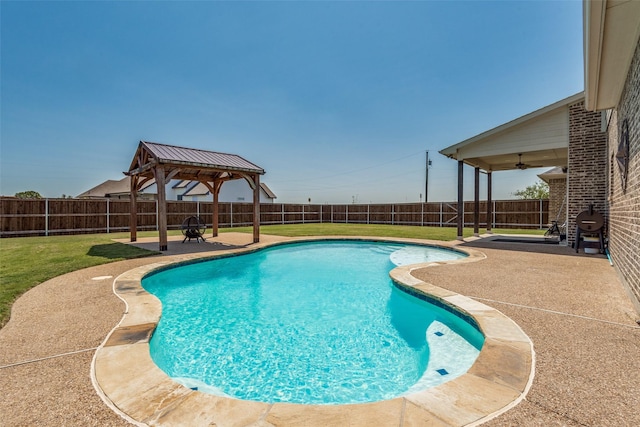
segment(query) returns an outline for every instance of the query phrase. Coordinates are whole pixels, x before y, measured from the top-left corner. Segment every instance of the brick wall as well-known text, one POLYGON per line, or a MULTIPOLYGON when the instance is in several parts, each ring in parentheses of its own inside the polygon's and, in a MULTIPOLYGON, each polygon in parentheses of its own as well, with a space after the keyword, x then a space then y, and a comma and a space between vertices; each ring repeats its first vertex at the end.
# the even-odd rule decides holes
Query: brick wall
POLYGON ((563 224, 566 220, 566 214, 567 210, 566 201, 566 178, 562 178, 558 179, 549 179, 549 217, 550 221, 557 220, 559 225, 563 224))
POLYGON ((640 42, 636 49, 619 104, 612 112, 608 127, 608 159, 610 165, 608 198, 610 217, 609 233, 610 239, 609 244, 610 254, 620 277, 631 295, 636 308, 640 313, 640 42), (620 131, 622 123, 626 118, 629 131, 630 155, 626 192, 622 191, 620 171, 614 156, 618 148, 620 131))
POLYGON ((583 101, 569 105, 569 134, 568 167, 567 183, 568 187, 568 215, 567 234, 569 243, 574 244, 576 232, 575 218, 581 212, 587 209, 591 205, 605 217, 605 225, 607 221, 607 135, 602 129, 602 114, 598 112, 589 112, 585 110, 583 101))

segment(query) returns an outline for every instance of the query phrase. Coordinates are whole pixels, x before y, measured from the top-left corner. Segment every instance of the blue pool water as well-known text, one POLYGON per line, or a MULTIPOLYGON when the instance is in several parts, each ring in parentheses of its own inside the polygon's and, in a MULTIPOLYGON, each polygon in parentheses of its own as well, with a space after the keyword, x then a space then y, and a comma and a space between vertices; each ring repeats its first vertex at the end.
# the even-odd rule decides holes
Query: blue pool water
POLYGON ((460 317, 408 294, 394 285, 387 273, 398 264, 453 259, 465 256, 457 252, 415 245, 354 241, 324 241, 277 246, 248 254, 218 259, 167 269, 143 278, 143 287, 163 302, 162 316, 150 343, 151 356, 156 364, 176 381, 200 391, 247 400, 312 404, 342 404, 385 400, 440 384, 464 373, 476 359, 485 338, 479 331, 460 317))

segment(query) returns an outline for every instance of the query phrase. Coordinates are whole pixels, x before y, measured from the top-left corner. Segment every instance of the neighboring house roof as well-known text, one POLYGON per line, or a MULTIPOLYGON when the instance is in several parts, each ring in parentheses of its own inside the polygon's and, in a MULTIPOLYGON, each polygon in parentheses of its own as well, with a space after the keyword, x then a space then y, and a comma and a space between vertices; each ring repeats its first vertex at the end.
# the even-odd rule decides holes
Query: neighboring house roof
MULTIPOLYGON (((104 198, 113 195, 117 195, 130 194, 130 178, 128 176, 118 181, 116 180, 108 180, 89 190, 77 196, 79 198, 104 198)), ((176 183, 172 188, 183 188, 186 190, 183 196, 201 196, 210 194, 209 190, 204 184, 193 181, 183 180, 176 183)), ((263 192, 270 198, 275 199, 276 195, 272 192, 266 184, 262 183, 260 185, 263 192)), ((155 184, 154 180, 145 183, 143 190, 155 184)))
POLYGON ((640 1, 601 0, 599 1, 584 1, 584 7, 583 18, 585 91, 586 95, 585 108, 590 111, 613 108, 618 104, 632 59, 640 37, 640 1))
POLYGON ((518 118, 509 122, 439 151, 443 155, 457 160, 461 160, 471 166, 481 168, 486 171, 510 170, 519 168, 517 164, 523 164, 520 168, 533 167, 566 166, 568 161, 569 129, 569 115, 568 106, 584 99, 584 93, 581 92, 518 118))
POLYGON ((555 179, 566 179, 567 175, 567 168, 557 167, 546 171, 546 172, 536 175, 541 179, 548 184, 550 180, 555 179))
POLYGON ((274 199, 278 198, 277 197, 265 183, 261 183, 260 186, 261 188, 269 198, 274 199))
POLYGON ((182 180, 178 182, 171 188, 187 188, 191 183, 191 181, 187 180, 182 180))
MULTIPOLYGON (((120 180, 108 180, 77 196, 77 198, 104 198, 114 194, 130 194, 130 177, 127 176, 120 180)), ((145 184, 145 189, 156 182, 152 180, 145 184)))
MULTIPOLYGON (((206 195, 210 193, 208 188, 202 183, 199 183, 193 187, 183 194, 183 196, 199 196, 206 195)), ((277 198, 275 194, 271 191, 267 185, 263 183, 260 184, 261 189, 266 195, 269 198, 273 199, 277 198)))
POLYGON ((210 193, 209 189, 203 184, 202 183, 198 183, 184 193, 183 194, 182 196, 201 196, 206 195, 210 193))

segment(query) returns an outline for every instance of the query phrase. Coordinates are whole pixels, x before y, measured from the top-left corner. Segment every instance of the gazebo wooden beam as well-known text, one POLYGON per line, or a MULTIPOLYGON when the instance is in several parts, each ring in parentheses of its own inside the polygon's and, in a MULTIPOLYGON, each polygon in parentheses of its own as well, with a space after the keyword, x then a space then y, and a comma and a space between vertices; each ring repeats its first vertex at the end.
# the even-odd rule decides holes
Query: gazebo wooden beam
POLYGON ((179 168, 175 168, 168 173, 165 179, 165 182, 169 182, 181 172, 181 169, 179 168))
POLYGON ((160 164, 154 168, 155 173, 157 190, 158 216, 159 247, 159 251, 165 251, 168 249, 167 226, 166 194, 166 179, 164 166, 160 164))
POLYGON ((255 174, 253 178, 254 182, 253 195, 253 203, 254 207, 253 218, 253 243, 258 243, 260 239, 260 174, 255 174))
POLYGON ((138 181, 138 175, 130 176, 130 242, 137 242, 137 206, 136 199, 137 201, 138 181))
POLYGON ((219 221, 219 193, 224 180, 219 179, 214 181, 212 186, 209 182, 202 182, 207 188, 211 192, 213 200, 212 223, 212 237, 218 237, 219 221))

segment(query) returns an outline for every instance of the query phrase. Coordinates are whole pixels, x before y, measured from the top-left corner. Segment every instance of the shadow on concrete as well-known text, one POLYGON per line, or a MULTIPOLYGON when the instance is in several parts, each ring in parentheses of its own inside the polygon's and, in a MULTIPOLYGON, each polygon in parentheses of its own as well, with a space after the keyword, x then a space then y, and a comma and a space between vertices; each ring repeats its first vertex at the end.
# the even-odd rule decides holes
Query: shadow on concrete
POLYGON ((142 248, 117 242, 112 243, 93 245, 86 254, 90 256, 104 258, 112 260, 117 260, 137 258, 158 255, 157 247, 153 249, 142 248))
POLYGON ((212 240, 216 238, 209 237, 203 242, 189 241, 182 242, 183 236, 169 236, 168 241, 167 250, 159 253, 159 242, 157 237, 153 238, 142 238, 135 242, 123 242, 120 244, 149 251, 153 251, 155 255, 177 255, 218 251, 243 248, 249 247, 250 243, 244 244, 236 244, 212 240))
POLYGON ((501 250, 515 251, 546 254, 555 254, 567 256, 571 256, 597 258, 607 258, 606 254, 587 254, 580 250, 577 254, 574 248, 567 246, 545 242, 544 237, 529 237, 502 235, 495 235, 488 237, 483 237, 479 239, 467 241, 459 245, 462 247, 483 248, 501 250))

